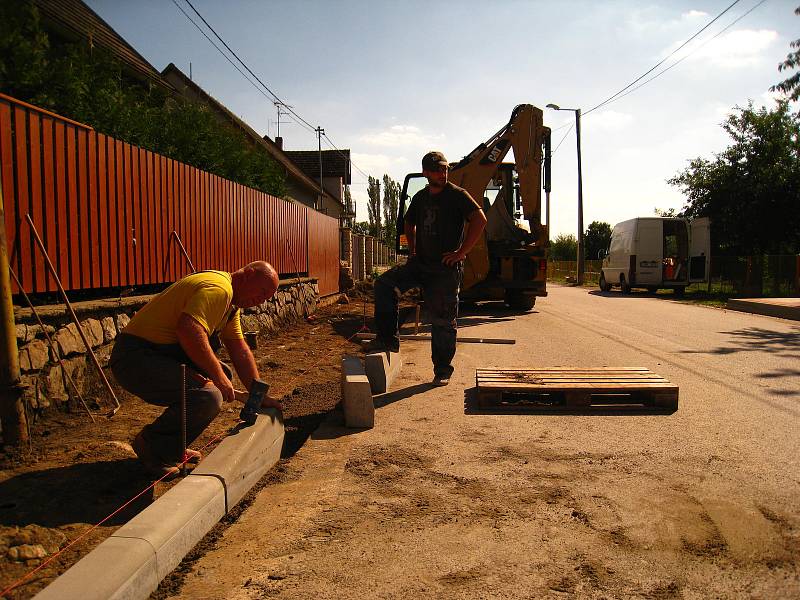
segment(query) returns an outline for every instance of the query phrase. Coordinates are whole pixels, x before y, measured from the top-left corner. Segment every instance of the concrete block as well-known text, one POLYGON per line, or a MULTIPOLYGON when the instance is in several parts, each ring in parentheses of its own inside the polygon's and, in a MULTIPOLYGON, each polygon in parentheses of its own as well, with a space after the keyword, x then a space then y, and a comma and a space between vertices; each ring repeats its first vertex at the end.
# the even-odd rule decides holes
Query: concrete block
POLYGON ((268 470, 279 461, 283 444, 284 428, 282 417, 273 409, 262 409, 255 425, 242 427, 226 437, 213 452, 194 469, 190 477, 210 476, 218 478, 224 483, 226 495, 226 509, 230 510, 268 470))
POLYGON ((169 574, 195 545, 225 514, 225 491, 222 482, 213 477, 196 477, 188 476, 112 535, 116 538, 137 538, 148 542, 155 550, 156 575, 159 581, 169 574))
POLYGON ((341 381, 342 403, 346 426, 353 428, 373 428, 375 412, 370 383, 360 359, 352 356, 346 356, 342 358, 341 381))
POLYGON ((109 537, 77 563, 35 596, 36 600, 125 600, 137 598, 146 599, 157 587, 160 580, 157 575, 156 554, 154 548, 145 540, 132 538, 109 537))
POLYGON ((393 352, 390 353, 382 352, 366 354, 364 362, 366 372, 371 388, 373 394, 379 394, 387 392, 402 367, 402 360, 399 353, 393 352))

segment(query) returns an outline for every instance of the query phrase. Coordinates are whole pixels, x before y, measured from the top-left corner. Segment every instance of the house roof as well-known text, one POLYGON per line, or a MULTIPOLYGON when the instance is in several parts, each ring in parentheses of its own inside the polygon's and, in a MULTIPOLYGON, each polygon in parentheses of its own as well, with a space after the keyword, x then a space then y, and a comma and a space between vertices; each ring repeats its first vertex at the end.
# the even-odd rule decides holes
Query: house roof
POLYGON ((38 10, 43 22, 47 28, 70 40, 86 39, 90 44, 99 46, 111 53, 136 77, 156 84, 172 91, 172 86, 162 78, 158 70, 152 65, 117 33, 114 29, 81 0, 31 0, 38 10))
MULTIPOLYGON (((269 138, 263 138, 245 122, 194 82, 171 62, 161 73, 164 78, 175 77, 181 83, 175 86, 178 91, 182 92, 181 86, 190 89, 216 110, 224 114, 232 123, 240 128, 247 136, 260 145, 280 164, 286 169, 287 173, 300 183, 315 192, 319 189, 319 181, 309 176, 296 164, 269 138)), ((342 204, 333 193, 324 188, 324 195, 338 204, 342 204)))
MULTIPOLYGON (((326 150, 322 151, 322 169, 323 177, 341 177, 346 185, 351 184, 350 153, 349 149, 341 150, 326 150)), ((320 167, 319 162, 319 151, 284 151, 300 168, 303 172, 312 177, 319 178, 320 167)))

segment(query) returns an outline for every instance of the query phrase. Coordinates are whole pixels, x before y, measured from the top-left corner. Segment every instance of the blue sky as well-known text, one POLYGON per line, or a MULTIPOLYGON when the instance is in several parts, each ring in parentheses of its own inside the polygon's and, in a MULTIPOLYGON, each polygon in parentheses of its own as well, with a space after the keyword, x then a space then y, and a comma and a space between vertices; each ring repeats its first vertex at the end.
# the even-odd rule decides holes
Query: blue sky
MULTIPOLYGON (((649 69, 721 12, 733 1, 499 1, 416 2, 304 0, 267 2, 192 0, 195 7, 259 77, 310 124, 322 126, 338 148, 350 148, 355 165, 376 178, 386 173, 400 182, 406 173, 418 170, 421 155, 429 149, 441 149, 451 161, 457 160, 498 130, 508 119, 515 104, 528 103, 544 108, 547 103, 588 110, 649 69)), ((665 182, 696 156, 710 156, 728 144, 719 124, 735 105, 774 103, 767 88, 783 78, 776 69, 789 50, 789 41, 800 37, 800 18, 792 13, 798 0, 768 0, 716 39, 699 46, 756 4, 758 0, 741 0, 694 42, 663 65, 692 52, 683 62, 639 90, 586 116, 582 123, 584 198, 584 222, 599 220, 611 223, 684 204, 679 192, 665 182)), ((169 0, 88 0, 88 4, 159 70, 172 61, 188 74, 190 61, 194 80, 262 134, 275 135, 276 108, 235 70, 169 0)), ((553 157, 552 232, 576 233, 577 175, 574 129, 553 157)), ((286 149, 316 149, 316 135, 294 122, 280 125, 286 149)), ((352 192, 358 203, 358 220, 366 220, 366 178, 354 167, 352 192)), ((545 123, 555 129, 574 120, 572 113, 545 111, 545 123)), ((567 131, 566 127, 554 132, 554 146, 567 131)), ((192 15, 184 0, 174 0, 192 15)))

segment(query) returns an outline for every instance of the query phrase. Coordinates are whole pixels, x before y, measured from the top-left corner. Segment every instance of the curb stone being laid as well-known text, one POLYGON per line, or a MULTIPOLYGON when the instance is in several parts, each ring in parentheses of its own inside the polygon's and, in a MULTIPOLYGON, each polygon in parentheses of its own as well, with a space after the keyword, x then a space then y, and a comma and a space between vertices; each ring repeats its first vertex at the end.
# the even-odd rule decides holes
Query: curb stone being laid
POLYGON ((125 525, 34 597, 38 600, 64 600, 145 599, 156 589, 160 581, 173 570, 194 546, 246 493, 280 458, 284 435, 282 416, 272 408, 261 411, 254 426, 236 428, 206 457, 194 471, 125 525))

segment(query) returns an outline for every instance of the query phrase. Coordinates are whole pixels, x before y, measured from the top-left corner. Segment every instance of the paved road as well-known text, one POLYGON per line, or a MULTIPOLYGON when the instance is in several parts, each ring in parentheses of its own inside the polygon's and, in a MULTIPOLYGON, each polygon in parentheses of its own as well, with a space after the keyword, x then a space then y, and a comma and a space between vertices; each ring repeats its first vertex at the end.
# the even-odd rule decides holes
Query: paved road
POLYGON ((535 312, 517 316, 480 311, 460 319, 465 335, 517 338, 516 346, 459 345, 454 381, 445 389, 429 388, 429 350, 422 344, 407 343, 402 349, 406 366, 391 392, 379 399, 375 430, 351 433, 331 421, 291 460, 287 481, 264 489, 252 507, 227 531, 219 546, 196 564, 181 593, 184 598, 408 598, 412 597, 495 598, 701 598, 800 597, 800 466, 798 438, 800 418, 800 326, 795 322, 689 305, 644 295, 598 294, 581 289, 553 286, 549 297, 538 302, 535 312), (680 385, 680 409, 672 415, 519 415, 473 414, 463 408, 478 367, 644 366, 680 385))

